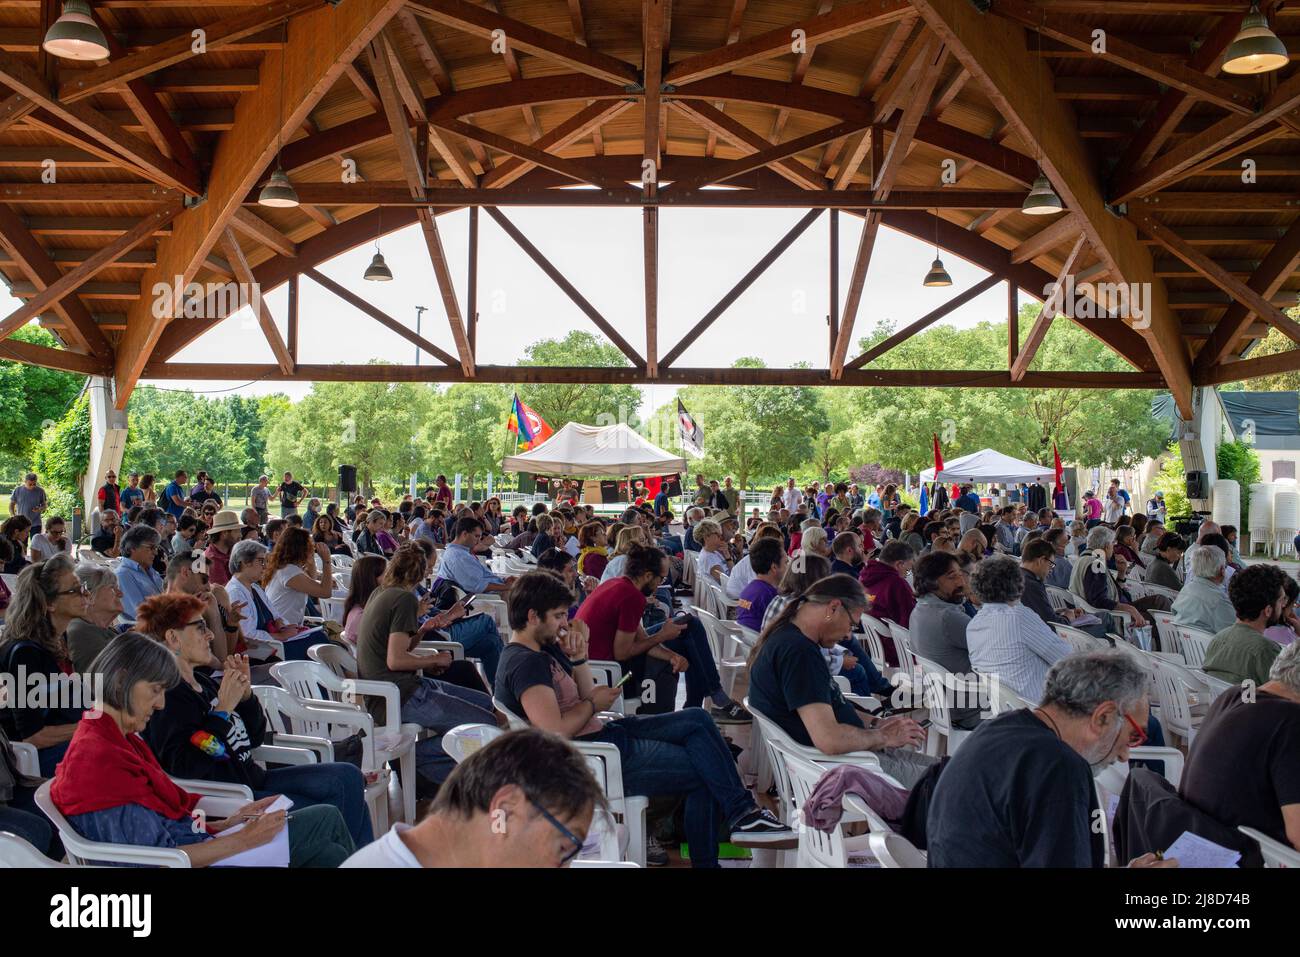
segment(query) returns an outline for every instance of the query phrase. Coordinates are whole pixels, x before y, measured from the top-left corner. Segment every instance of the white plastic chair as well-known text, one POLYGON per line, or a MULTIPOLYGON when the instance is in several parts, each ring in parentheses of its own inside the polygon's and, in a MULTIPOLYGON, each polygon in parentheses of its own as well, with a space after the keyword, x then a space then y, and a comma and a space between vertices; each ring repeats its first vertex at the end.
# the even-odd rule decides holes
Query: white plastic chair
POLYGON ((1085 632, 1067 625, 1053 624, 1053 628, 1061 639, 1071 646, 1075 652, 1099 650, 1110 646, 1107 642, 1097 639, 1085 632))
MULTIPOLYGON (((645 816, 649 801, 648 797, 640 795, 628 795, 624 792, 620 753, 615 745, 606 743, 571 740, 570 744, 583 754, 601 786, 612 813, 621 817, 628 834, 628 857, 643 868, 646 862, 646 829, 645 816)), ((494 699, 494 706, 506 716, 511 729, 529 727, 527 721, 507 708, 498 699, 494 699)))
MULTIPOLYGON (((888 669, 887 660, 885 656, 883 644, 880 636, 875 629, 868 627, 864 620, 862 630, 861 640, 869 654, 870 659, 883 676, 888 669)), ((864 619, 869 616, 863 615, 864 619)))
MULTIPOLYGON (((611 660, 599 660, 589 659, 587 664, 595 681, 607 687, 613 687, 622 679, 623 669, 619 662, 611 660)), ((625 716, 636 713, 639 707, 640 698, 627 698, 620 696, 611 704, 611 711, 616 714, 625 716)))
POLYGON ((1213 635, 1202 630, 1174 623, 1173 628, 1176 641, 1176 649, 1188 666, 1197 669, 1201 668, 1210 643, 1213 639, 1213 635))
MULTIPOLYGON (((301 704, 312 708, 294 717, 289 731, 341 741, 357 730, 363 734, 363 772, 383 770, 385 764, 395 761, 399 763, 403 800, 403 821, 415 823, 416 779, 415 747, 423 729, 413 724, 402 724, 400 716, 400 695, 393 683, 339 677, 327 666, 317 661, 289 661, 272 665, 271 676, 301 704), (384 697, 386 724, 377 728, 372 716, 357 700, 365 696, 384 697)), ((375 820, 387 821, 387 781, 381 776, 385 792, 375 820)), ((277 707, 282 705, 281 699, 274 697, 277 707)))
POLYGON ((1238 830, 1258 843, 1265 862, 1265 868, 1300 868, 1300 851, 1274 840, 1256 829, 1240 826, 1238 830))
POLYGON ((1075 607, 1076 597, 1069 590, 1047 584, 1046 589, 1053 610, 1059 612, 1071 607, 1075 607))
POLYGON ((334 567, 340 569, 350 569, 354 563, 355 559, 351 555, 331 554, 331 562, 334 567))
POLYGON ((57 868, 65 868, 77 866, 53 860, 40 852, 26 840, 8 831, 0 831, 0 869, 57 868))
POLYGON ((20 774, 39 778, 44 776, 40 773, 39 757, 39 751, 36 746, 23 742, 11 742, 11 750, 15 758, 16 769, 20 774))
POLYGON ((702 609, 696 609, 695 613, 703 625, 710 639, 711 648, 724 687, 729 695, 734 691, 737 677, 746 667, 745 644, 739 632, 740 627, 702 609), (734 650, 742 653, 738 655, 728 654, 734 650))
POLYGON ((968 702, 973 694, 978 701, 978 688, 960 680, 941 665, 918 655, 914 657, 923 676, 924 702, 931 724, 928 729, 925 753, 935 756, 943 754, 953 755, 972 731, 954 727, 951 720, 952 702, 959 694, 968 702))
POLYGON ((1005 685, 997 675, 984 675, 989 690, 990 709, 995 716, 1008 711, 1028 709, 1033 709, 1037 705, 1021 697, 1013 690, 1005 685))
POLYGON ((444 733, 441 740, 444 752, 459 764, 471 755, 482 749, 485 745, 506 732, 502 729, 489 724, 475 723, 459 725, 444 733))
MULTIPOLYGON (((57 829, 70 863, 83 866, 91 862, 101 862, 150 866, 187 868, 191 866, 189 857, 180 849, 90 841, 80 835, 54 804, 50 792, 54 781, 48 780, 39 785, 33 801, 57 829)), ((252 791, 240 785, 173 779, 186 790, 203 795, 196 808, 213 817, 225 817, 253 800, 252 791)))
POLYGON ((1184 666, 1156 654, 1147 654, 1153 669, 1159 704, 1159 718, 1166 731, 1183 738, 1189 749, 1202 718, 1193 714, 1190 695, 1208 695, 1208 689, 1184 666))
POLYGON ((1155 624, 1155 632, 1158 639, 1159 651, 1175 651, 1179 649, 1178 641, 1175 631, 1176 625, 1173 620, 1173 613, 1169 611, 1151 610, 1151 614, 1155 624))
POLYGON ((867 835, 868 844, 872 854, 884 869, 906 868, 927 868, 927 856, 925 852, 918 849, 902 835, 892 832, 872 832, 867 835))

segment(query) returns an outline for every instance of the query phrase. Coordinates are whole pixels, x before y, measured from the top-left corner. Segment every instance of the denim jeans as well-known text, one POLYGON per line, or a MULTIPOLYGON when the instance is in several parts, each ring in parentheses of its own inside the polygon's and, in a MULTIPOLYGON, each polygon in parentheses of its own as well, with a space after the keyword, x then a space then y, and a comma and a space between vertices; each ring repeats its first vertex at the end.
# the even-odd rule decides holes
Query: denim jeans
POLYGON ((38 749, 38 757, 41 776, 45 778, 54 778, 57 764, 61 762, 70 744, 69 740, 58 744, 48 746, 38 749))
POLYGON ((494 683, 497 665, 503 649, 503 643, 495 621, 490 614, 477 614, 454 622, 449 629, 451 640, 463 644, 466 657, 480 658, 489 681, 494 683))
MULTIPOLYGON (((871 659, 869 654, 861 645, 856 638, 851 637, 840 642, 841 646, 846 648, 858 660, 858 664, 854 671, 861 669, 867 690, 860 693, 855 685, 853 693, 864 696, 870 694, 889 693, 893 692, 893 686, 878 670, 871 659)), ((849 678, 851 686, 854 685, 854 676, 845 673, 849 678)))
POLYGON ((673 555, 685 552, 684 545, 681 536, 673 535, 664 535, 660 541, 660 547, 664 549, 668 555, 673 555))
MULTIPOLYGON (((424 677, 417 689, 401 708, 401 721, 418 724, 433 731, 439 735, 460 724, 481 723, 496 725, 495 710, 489 695, 432 678, 424 677)), ((418 774, 430 780, 442 783, 455 767, 455 761, 442 750, 440 738, 428 738, 416 744, 416 761, 418 774)))
POLYGON ((10 806, 0 806, 0 831, 9 831, 24 839, 38 851, 54 860, 60 860, 64 854, 62 844, 57 838, 55 829, 42 814, 10 806))
POLYGON ((291 810, 287 818, 288 835, 290 854, 290 867, 336 868, 357 849, 337 808, 317 805, 299 810, 291 810))
POLYGON ((627 717, 610 723, 596 738, 614 742, 620 749, 625 794, 646 796, 684 795, 684 824, 693 867, 716 867, 720 823, 729 827, 756 807, 754 800, 742 784, 730 749, 708 714, 697 707, 663 715, 627 717))
POLYGON ((374 841, 371 817, 365 799, 365 780, 360 770, 351 764, 340 762, 329 762, 321 764, 302 765, 271 769, 267 773, 263 789, 254 792, 255 799, 274 794, 282 794, 293 800, 295 809, 319 805, 333 806, 340 811, 352 840, 358 848, 374 841))
MULTIPOLYGON (((678 638, 663 642, 661 646, 685 657, 689 663, 686 673, 686 689, 685 708, 701 707, 706 697, 721 689, 721 682, 704 627, 697 617, 688 618, 687 627, 678 638)), ((663 627, 663 623, 647 628, 647 634, 654 635, 663 627)))

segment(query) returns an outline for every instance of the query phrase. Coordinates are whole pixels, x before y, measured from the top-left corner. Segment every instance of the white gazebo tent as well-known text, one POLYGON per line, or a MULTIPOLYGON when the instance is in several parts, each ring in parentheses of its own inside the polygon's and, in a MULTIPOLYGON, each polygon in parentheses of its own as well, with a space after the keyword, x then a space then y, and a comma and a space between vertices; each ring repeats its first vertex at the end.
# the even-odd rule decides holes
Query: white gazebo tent
POLYGON ((675 456, 649 442, 623 423, 606 426, 594 426, 570 421, 539 446, 526 452, 504 458, 502 466, 505 471, 523 472, 541 475, 569 477, 608 477, 631 478, 680 473, 686 472, 687 464, 684 458, 675 456))
POLYGON ((980 484, 996 483, 1041 482, 1050 483, 1054 481, 1055 473, 1053 467, 1019 460, 991 449, 984 449, 946 463, 937 476, 933 468, 922 470, 920 480, 927 483, 935 481, 980 484))

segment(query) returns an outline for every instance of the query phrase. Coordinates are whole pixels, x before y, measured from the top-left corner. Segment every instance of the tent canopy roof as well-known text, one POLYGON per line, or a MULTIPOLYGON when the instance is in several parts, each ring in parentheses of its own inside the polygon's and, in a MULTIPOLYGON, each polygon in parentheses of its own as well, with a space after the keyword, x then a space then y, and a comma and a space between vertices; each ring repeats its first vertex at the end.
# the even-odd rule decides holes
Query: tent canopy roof
POLYGON ((1050 481, 1054 479, 1054 469, 1050 466, 1045 467, 1036 463, 1022 461, 991 449, 984 449, 945 463, 944 469, 936 476, 933 468, 923 470, 920 477, 922 482, 943 481, 981 483, 1050 481))
POLYGON ((607 426, 595 426, 570 421, 541 445, 522 454, 507 457, 501 462, 504 470, 556 476, 585 477, 639 477, 686 472, 686 461, 652 444, 623 423, 607 426))

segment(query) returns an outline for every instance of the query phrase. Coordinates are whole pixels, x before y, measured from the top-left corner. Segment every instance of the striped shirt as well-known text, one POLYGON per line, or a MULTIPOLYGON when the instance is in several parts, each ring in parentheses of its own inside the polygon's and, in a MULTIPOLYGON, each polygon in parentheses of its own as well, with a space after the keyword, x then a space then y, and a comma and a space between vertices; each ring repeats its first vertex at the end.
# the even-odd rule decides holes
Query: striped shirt
POLYGON ((1031 609, 1017 602, 1013 604, 984 603, 967 628, 967 643, 971 664, 976 672, 998 676, 1000 681, 1022 698, 1035 703, 1041 699, 1048 670, 1059 659, 1071 653, 1071 648, 1031 609))

